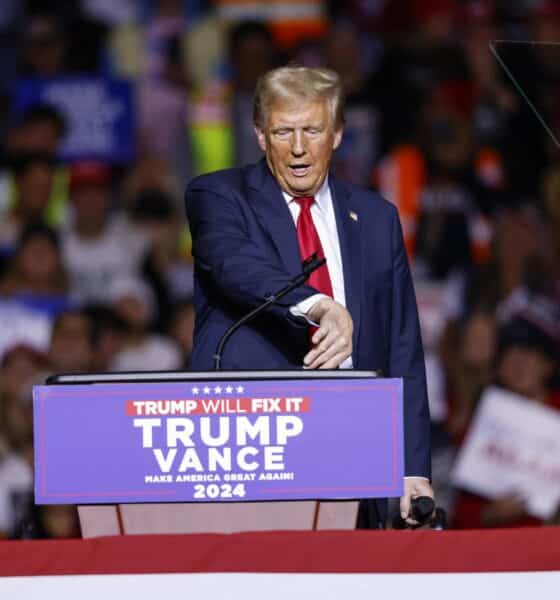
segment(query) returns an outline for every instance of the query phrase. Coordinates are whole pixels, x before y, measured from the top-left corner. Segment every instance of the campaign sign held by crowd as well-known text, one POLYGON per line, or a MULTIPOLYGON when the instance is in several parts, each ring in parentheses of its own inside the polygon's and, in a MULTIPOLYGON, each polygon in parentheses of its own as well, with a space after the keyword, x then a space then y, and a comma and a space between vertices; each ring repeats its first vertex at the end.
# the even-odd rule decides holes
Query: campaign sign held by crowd
POLYGON ((483 394, 472 425, 457 459, 452 476, 455 485, 491 499, 509 496, 518 496, 524 499, 530 514, 542 519, 549 519, 554 515, 560 502, 560 411, 497 387, 490 387, 483 394))
POLYGON ((66 124, 66 132, 61 151, 60 158, 64 160, 89 159, 95 158, 115 162, 127 162, 133 158, 135 142, 135 125, 132 88, 130 82, 105 78, 76 76, 47 79, 32 79, 22 80, 16 87, 14 101, 15 114, 23 114, 34 105, 45 104, 58 109, 66 124))
POLYGON ((383 497, 402 495, 403 461, 402 379, 356 379, 348 380, 308 379, 304 380, 233 381, 35 386, 34 393, 35 450, 35 495, 37 504, 140 502, 198 502, 383 497))

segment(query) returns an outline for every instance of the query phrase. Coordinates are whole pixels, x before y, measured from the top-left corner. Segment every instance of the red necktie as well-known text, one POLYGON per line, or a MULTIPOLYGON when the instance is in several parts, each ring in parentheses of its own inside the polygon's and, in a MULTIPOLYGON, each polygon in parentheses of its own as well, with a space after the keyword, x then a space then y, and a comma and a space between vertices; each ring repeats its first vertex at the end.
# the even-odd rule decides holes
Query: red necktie
MULTIPOLYGON (((314 197, 297 197, 293 199, 299 204, 301 209, 297 222, 297 233, 300 255, 304 262, 316 252, 319 259, 324 258, 324 254, 320 239, 314 224, 310 210, 311 206, 315 201, 314 197)), ((333 298, 333 291, 327 265, 325 264, 311 274, 308 280, 308 284, 316 289, 320 292, 333 298)))

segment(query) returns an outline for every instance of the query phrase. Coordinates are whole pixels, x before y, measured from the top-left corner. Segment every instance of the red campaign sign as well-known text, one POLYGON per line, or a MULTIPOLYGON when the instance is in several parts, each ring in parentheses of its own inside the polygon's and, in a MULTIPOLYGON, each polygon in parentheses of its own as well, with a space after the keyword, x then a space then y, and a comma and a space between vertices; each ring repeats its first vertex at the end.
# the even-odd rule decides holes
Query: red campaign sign
POLYGON ((311 402, 309 397, 245 398, 166 399, 142 400, 126 400, 126 416, 158 416, 214 414, 261 414, 284 413, 306 413, 310 411, 311 402))

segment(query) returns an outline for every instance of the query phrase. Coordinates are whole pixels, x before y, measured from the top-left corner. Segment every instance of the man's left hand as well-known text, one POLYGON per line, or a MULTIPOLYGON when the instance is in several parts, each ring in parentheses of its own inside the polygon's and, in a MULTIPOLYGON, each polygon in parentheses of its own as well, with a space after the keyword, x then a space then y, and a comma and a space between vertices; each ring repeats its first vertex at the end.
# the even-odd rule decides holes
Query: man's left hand
POLYGON ((324 297, 313 305, 307 314, 311 320, 319 323, 319 327, 311 339, 313 347, 304 358, 304 366, 308 369, 337 369, 352 353, 352 343, 353 323, 349 312, 343 305, 328 297, 324 297))
POLYGON ((409 526, 414 526, 419 524, 410 514, 411 504, 412 499, 422 496, 428 496, 434 499, 434 493, 429 480, 421 477, 406 477, 404 480, 404 494, 400 500, 400 508, 401 516, 409 526))

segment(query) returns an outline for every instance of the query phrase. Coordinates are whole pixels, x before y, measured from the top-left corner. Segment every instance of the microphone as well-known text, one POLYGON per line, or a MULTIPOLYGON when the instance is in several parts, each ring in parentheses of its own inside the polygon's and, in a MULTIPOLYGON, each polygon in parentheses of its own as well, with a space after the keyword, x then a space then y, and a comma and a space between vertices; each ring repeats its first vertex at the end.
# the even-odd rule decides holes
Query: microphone
POLYGON ((302 272, 296 276, 283 288, 277 292, 267 297, 265 301, 233 324, 225 332, 218 342, 214 356, 214 370, 221 370, 221 359, 226 343, 235 331, 258 315, 285 295, 303 284, 315 270, 326 264, 326 258, 319 258, 315 252, 302 263, 302 272))
POLYGON ((393 529, 403 530, 409 527, 416 528, 426 524, 430 519, 435 508, 434 500, 428 496, 420 496, 411 500, 411 505, 410 514, 418 523, 417 525, 409 526, 405 519, 404 519, 398 514, 393 517, 392 523, 393 529))

